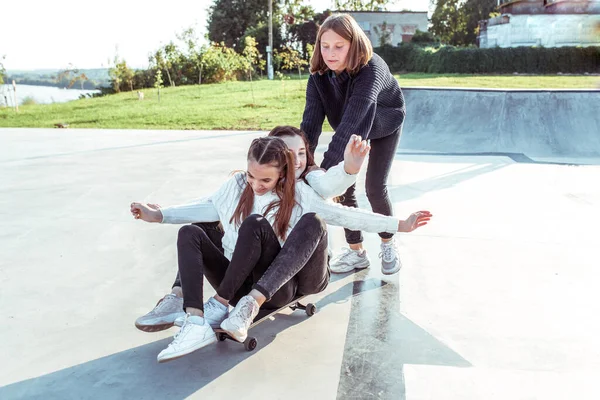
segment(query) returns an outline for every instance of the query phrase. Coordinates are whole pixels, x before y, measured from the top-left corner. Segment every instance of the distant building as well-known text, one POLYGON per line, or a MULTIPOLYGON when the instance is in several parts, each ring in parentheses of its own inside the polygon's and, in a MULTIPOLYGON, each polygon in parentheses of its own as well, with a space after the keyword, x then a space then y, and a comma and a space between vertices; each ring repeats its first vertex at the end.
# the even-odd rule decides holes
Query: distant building
POLYGON ((600 38, 596 31, 600 21, 600 1, 584 0, 498 0, 500 16, 483 21, 479 25, 480 29, 478 39, 479 46, 483 48, 500 47, 538 46, 549 47, 578 46, 600 46, 600 38))
POLYGON ((336 11, 350 14, 357 22, 370 39, 373 46, 377 48, 380 44, 380 37, 386 30, 389 35, 389 39, 388 44, 396 46, 404 42, 410 42, 417 29, 424 32, 428 31, 428 19, 426 10, 422 12, 404 11, 397 12, 377 11, 336 11))

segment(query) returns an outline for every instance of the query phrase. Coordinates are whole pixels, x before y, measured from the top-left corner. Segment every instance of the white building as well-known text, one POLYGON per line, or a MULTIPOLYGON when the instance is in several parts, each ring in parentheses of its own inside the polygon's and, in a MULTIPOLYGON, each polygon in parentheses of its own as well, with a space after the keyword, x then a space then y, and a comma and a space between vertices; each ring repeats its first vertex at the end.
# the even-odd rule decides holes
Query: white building
POLYGON ((600 1, 582 0, 498 0, 500 16, 480 22, 479 46, 483 48, 500 47, 535 46, 551 47, 574 46, 600 46, 600 35, 596 32, 600 26, 600 1))
POLYGON ((426 11, 420 12, 404 11, 398 12, 376 11, 363 11, 359 12, 351 11, 336 11, 342 13, 346 13, 352 15, 369 38, 374 47, 379 47, 381 42, 380 37, 386 30, 389 35, 388 44, 396 46, 403 42, 410 42, 417 29, 424 32, 428 31, 428 20, 426 11))

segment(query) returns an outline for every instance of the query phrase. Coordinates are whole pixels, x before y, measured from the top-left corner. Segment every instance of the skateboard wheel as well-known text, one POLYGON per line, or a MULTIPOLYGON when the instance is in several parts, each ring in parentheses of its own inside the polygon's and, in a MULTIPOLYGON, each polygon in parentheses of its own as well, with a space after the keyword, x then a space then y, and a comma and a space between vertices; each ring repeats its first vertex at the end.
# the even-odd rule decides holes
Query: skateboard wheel
POLYGON ((315 304, 311 303, 307 303, 305 311, 308 316, 312 316, 316 313, 317 309, 315 304))
POLYGON ((218 341, 222 341, 221 342, 226 340, 227 336, 225 333, 218 333, 217 336, 218 341))
POLYGON ((257 339, 253 337, 248 337, 244 342, 244 346, 247 351, 253 351, 257 346, 257 339))

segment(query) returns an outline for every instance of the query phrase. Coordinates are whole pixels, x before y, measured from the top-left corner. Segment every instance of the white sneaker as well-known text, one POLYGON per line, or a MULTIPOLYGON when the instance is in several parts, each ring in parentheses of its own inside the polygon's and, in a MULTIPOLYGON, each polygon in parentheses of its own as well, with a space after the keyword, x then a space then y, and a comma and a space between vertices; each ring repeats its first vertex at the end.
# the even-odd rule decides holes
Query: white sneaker
POLYGON ((370 260, 367 254, 366 250, 354 250, 344 247, 341 253, 331 260, 330 267, 332 273, 345 273, 357 269, 362 269, 370 267, 370 260))
POLYGON ((185 318, 185 313, 183 310, 183 299, 178 297, 173 294, 168 294, 158 302, 154 309, 145 315, 139 318, 135 322, 135 326, 139 329, 146 332, 155 332, 167 329, 173 326, 176 319, 181 316, 185 318))
POLYGON ((381 251, 379 255, 382 261, 381 266, 382 273, 386 275, 390 275, 396 273, 401 269, 402 265, 399 257, 397 244, 394 238, 392 240, 386 243, 381 242, 381 251))
POLYGON ((184 356, 213 343, 217 343, 217 339, 212 328, 205 322, 204 318, 197 316, 191 316, 187 314, 184 320, 183 325, 178 333, 174 336, 174 340, 170 343, 168 347, 159 353, 156 360, 160 363, 172 360, 184 356))
MULTIPOLYGON (((211 297, 204 305, 204 318, 209 324, 213 329, 219 328, 222 321, 229 317, 229 311, 228 307, 222 304, 213 297, 211 297)), ((174 325, 181 327, 185 319, 186 315, 184 315, 179 317, 174 321, 174 325)))
POLYGON ((247 332, 254 319, 258 313, 260 308, 257 302, 252 296, 246 295, 240 299, 238 303, 230 313, 228 318, 223 321, 220 326, 225 331, 237 340, 241 342, 245 341, 247 337, 247 332))

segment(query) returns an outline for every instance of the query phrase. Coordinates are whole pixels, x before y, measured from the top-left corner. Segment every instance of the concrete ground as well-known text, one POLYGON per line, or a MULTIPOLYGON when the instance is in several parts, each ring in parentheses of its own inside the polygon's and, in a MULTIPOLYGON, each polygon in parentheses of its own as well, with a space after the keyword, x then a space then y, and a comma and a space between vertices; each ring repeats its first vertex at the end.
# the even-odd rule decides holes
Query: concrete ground
MULTIPOLYGON (((562 165, 550 156, 540 160, 527 156, 426 154, 403 147, 398 153, 388 182, 396 213, 402 217, 418 209, 431 209, 435 218, 426 228, 399 236, 403 268, 397 276, 382 276, 378 264, 378 236, 368 233, 365 238, 373 267, 360 273, 334 276, 327 290, 311 299, 320 309, 311 319, 301 312, 286 312, 254 329, 259 347, 251 353, 229 340, 167 364, 156 363, 156 356, 169 342, 176 329, 148 334, 134 328, 134 319, 150 310, 169 289, 176 271, 175 239, 178 227, 134 221, 127 210, 132 200, 169 205, 211 193, 235 169, 245 169, 245 153, 256 132, 126 131, 4 129, 0 130, 0 311, 0 399, 183 399, 455 399, 600 399, 600 322, 600 305, 597 228, 600 224, 600 165, 588 158, 585 165, 562 165)), ((342 229, 330 228, 334 251, 344 245, 342 229)), ((359 180, 362 206, 367 207, 363 173, 359 180)))

